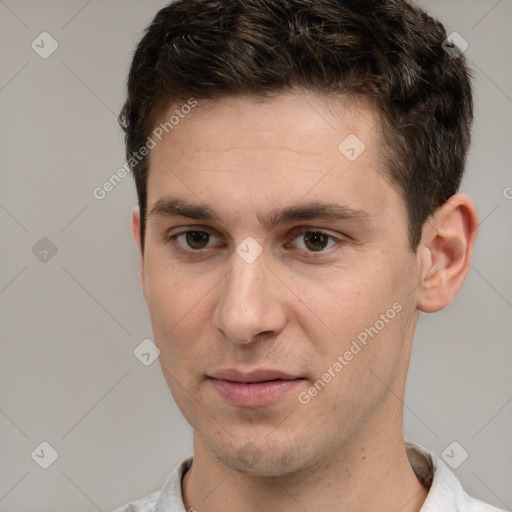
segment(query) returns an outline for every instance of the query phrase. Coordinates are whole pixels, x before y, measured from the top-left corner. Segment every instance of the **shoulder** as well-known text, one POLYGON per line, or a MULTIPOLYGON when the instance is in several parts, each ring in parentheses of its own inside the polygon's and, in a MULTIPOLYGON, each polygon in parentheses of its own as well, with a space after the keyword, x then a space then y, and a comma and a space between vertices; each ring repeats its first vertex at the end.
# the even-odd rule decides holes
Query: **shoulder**
POLYGON ((171 472, 161 489, 136 500, 126 504, 112 512, 171 512, 186 512, 184 506, 181 486, 183 477, 191 466, 193 459, 192 455, 179 463, 171 472))
POLYGON ((114 510, 113 512, 156 512, 157 508, 157 504, 160 491, 156 491, 144 497, 143 497, 114 510))
POLYGON ((494 507, 468 495, 455 475, 437 454, 427 450, 419 444, 406 440, 405 444, 410 463, 418 478, 425 486, 429 488, 429 492, 420 512, 445 512, 449 510, 455 512, 504 512, 504 510, 494 507))

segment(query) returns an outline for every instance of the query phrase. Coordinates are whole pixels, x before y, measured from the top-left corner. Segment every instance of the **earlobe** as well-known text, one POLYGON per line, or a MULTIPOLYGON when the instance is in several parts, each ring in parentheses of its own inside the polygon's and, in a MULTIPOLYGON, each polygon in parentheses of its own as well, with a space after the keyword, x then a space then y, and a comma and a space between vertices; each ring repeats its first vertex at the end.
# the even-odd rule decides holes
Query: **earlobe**
POLYGON ((432 215, 424 225, 422 241, 418 250, 421 256, 417 301, 417 308, 424 312, 436 312, 448 306, 460 289, 470 269, 474 245, 478 231, 478 215, 473 201, 468 196, 461 194, 455 194, 432 215))
POLYGON ((144 286, 144 261, 141 246, 140 221, 140 210, 137 205, 132 211, 131 218, 131 226, 132 236, 135 243, 137 247, 140 256, 139 269, 139 275, 142 287, 144 286))

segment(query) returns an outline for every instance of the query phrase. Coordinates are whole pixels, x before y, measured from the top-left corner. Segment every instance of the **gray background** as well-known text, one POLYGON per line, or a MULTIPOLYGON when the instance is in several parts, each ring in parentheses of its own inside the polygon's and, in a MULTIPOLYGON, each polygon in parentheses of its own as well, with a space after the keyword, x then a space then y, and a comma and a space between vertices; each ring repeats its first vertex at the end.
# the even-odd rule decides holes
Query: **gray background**
MULTIPOLYGON (((129 218, 137 197, 130 175, 100 201, 92 195, 124 162, 123 141, 116 119, 124 98, 124 82, 134 47, 147 23, 165 2, 157 0, 52 0, 0 0, 0 130, 2 186, 0 192, 1 253, 0 280, 1 335, 0 378, 0 510, 12 512, 107 511, 159 488, 175 463, 192 452, 191 431, 171 399, 157 362, 146 368, 132 352, 143 339, 152 337, 149 318, 138 281, 136 250, 130 237, 129 218), (51 444, 60 456, 47 470, 41 468, 30 456, 43 440, 51 444), (60 45, 48 59, 41 58, 30 46, 46 30, 60 45), (58 250, 44 259, 45 237, 49 238, 58 250)), ((512 188, 511 162, 512 104, 511 41, 512 0, 420 1, 421 6, 442 19, 450 32, 457 31, 470 43, 466 53, 475 76, 476 119, 473 145, 462 191, 474 197, 482 220, 473 266, 461 293, 445 311, 421 317, 414 345, 405 404, 406 436, 439 453, 455 440, 470 456, 455 472, 469 493, 509 511, 512 507, 512 390, 511 382, 512 234, 512 188)), ((461 458, 461 448, 455 447, 455 458, 461 458)))

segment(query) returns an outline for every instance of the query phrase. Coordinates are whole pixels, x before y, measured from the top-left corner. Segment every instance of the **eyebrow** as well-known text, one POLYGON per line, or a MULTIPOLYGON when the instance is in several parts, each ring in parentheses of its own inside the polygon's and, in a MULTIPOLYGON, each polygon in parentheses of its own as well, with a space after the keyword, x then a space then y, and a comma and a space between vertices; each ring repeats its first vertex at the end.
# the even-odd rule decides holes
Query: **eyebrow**
MULTIPOLYGON (((366 211, 330 202, 313 201, 283 208, 270 210, 266 217, 257 216, 260 223, 267 228, 272 228, 278 225, 303 220, 347 221, 360 223, 368 227, 372 224, 371 217, 366 211)), ((223 223, 220 217, 212 208, 206 205, 194 204, 182 199, 174 197, 165 197, 158 200, 152 207, 147 216, 149 217, 160 216, 170 217, 177 216, 198 220, 223 223)))

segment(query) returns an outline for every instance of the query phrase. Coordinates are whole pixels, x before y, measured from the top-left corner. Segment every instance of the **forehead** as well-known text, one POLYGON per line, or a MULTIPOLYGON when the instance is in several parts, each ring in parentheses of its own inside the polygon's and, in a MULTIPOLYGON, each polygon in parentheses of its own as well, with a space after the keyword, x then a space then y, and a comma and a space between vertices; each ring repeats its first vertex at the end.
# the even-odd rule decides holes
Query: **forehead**
MULTIPOLYGON (((354 209, 363 209, 363 203, 374 203, 375 208, 381 208, 391 190, 384 173, 379 168, 382 150, 379 118, 376 110, 367 102, 346 97, 330 97, 307 93, 292 93, 264 99, 242 96, 200 101, 194 109, 186 109, 150 153, 148 187, 148 209, 164 195, 175 195, 178 190, 188 199, 209 204, 222 201, 220 207, 227 208, 226 198, 257 202, 263 209, 265 204, 283 206, 306 200, 310 201, 327 200, 334 202, 341 200, 354 209)), ((180 106, 175 104, 161 118, 162 125, 173 116, 178 117, 180 106)))
POLYGON ((323 95, 299 90, 263 98, 241 95, 224 97, 212 100, 199 100, 193 109, 187 108, 185 103, 171 105, 158 121, 161 127, 173 117, 172 126, 168 125, 163 135, 168 147, 172 147, 176 151, 197 150, 197 140, 202 151, 214 151, 220 149, 228 149, 239 150, 252 147, 259 143, 267 149, 274 148, 297 150, 314 154, 318 153, 318 141, 316 136, 320 136, 325 142, 323 150, 329 145, 338 152, 338 143, 347 135, 352 133, 364 141, 367 147, 378 141, 379 117, 377 109, 366 98, 341 95, 323 95))

